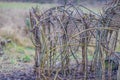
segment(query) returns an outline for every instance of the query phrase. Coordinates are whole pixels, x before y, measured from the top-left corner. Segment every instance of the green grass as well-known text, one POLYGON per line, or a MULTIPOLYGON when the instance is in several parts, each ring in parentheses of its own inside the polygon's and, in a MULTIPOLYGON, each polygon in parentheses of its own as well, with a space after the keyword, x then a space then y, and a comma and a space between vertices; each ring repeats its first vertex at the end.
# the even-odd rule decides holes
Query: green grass
POLYGON ((18 3, 14 2, 10 3, 6 2, 0 2, 0 8, 29 8, 33 6, 36 6, 38 4, 34 3, 18 3))
MULTIPOLYGON (((39 7, 41 10, 51 8, 49 7, 53 7, 57 5, 58 4, 45 4, 33 3, 29 3, 15 2, 0 2, 0 8, 4 8, 2 9, 7 8, 12 9, 10 8, 15 9, 31 9, 31 7, 34 7, 39 6, 39 7)), ((92 6, 86 6, 87 8, 91 8, 89 9, 97 13, 100 13, 102 8, 101 7, 101 6, 96 7, 92 6)), ((88 11, 84 9, 83 11, 87 12, 88 11)), ((84 6, 85 6, 85 5, 84 4, 84 6)))
POLYGON ((17 9, 31 9, 29 8, 39 6, 42 10, 44 8, 48 8, 56 5, 54 4, 45 4, 33 3, 29 3, 15 2, 0 2, 0 8, 8 8, 12 9, 10 8, 17 9))
POLYGON ((7 44, 7 46, 5 47, 4 52, 5 52, 5 54, 7 54, 7 55, 12 55, 17 57, 16 55, 34 55, 34 52, 35 52, 34 47, 26 47, 26 46, 20 46, 20 45, 13 42, 9 44, 7 44), (15 54, 17 54, 15 55, 15 54))

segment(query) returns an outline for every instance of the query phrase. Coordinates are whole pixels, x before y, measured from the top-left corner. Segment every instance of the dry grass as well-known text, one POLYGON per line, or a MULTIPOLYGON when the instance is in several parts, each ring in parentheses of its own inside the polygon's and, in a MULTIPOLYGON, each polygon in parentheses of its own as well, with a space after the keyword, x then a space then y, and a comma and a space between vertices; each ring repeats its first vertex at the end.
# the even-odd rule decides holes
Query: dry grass
POLYGON ((29 39, 27 28, 26 24, 25 23, 26 17, 27 19, 29 15, 28 12, 29 14, 29 9, 31 9, 31 7, 40 6, 41 9, 45 9, 53 6, 55 5, 47 4, 43 4, 39 5, 41 4, 31 3, 18 3, 14 2, 10 3, 4 2, 0 2, 0 36, 7 38, 10 38, 15 42, 21 45, 26 46, 32 46, 32 44, 30 40, 29 39))
MULTIPOLYGON (((11 39, 19 44, 23 45, 23 43, 26 47, 26 44, 24 43, 26 43, 25 39, 26 41, 26 35, 27 35, 25 31, 26 28, 25 19, 26 18, 28 14, 27 15, 28 11, 23 9, 24 10, 12 9, 0 9, 0 13, 1 11, 0 16, 0 22, 1 20, 0 25, 0 36, 6 37, 7 38, 11 38, 11 39)), ((30 42, 29 39, 28 42, 30 42)))

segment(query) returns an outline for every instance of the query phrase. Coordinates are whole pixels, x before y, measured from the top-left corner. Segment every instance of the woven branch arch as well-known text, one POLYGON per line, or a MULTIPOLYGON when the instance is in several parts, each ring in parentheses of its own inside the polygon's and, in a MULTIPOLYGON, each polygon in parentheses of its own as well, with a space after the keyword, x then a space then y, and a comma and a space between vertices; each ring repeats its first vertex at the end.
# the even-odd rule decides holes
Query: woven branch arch
MULTIPOLYGON (((114 53, 116 47, 118 35, 119 28, 118 26, 120 25, 114 27, 112 26, 108 26, 108 23, 104 23, 104 21, 106 17, 100 18, 99 19, 100 16, 95 13, 87 8, 81 5, 75 5, 69 4, 71 5, 60 6, 48 9, 48 10, 41 14, 38 8, 34 8, 30 11, 31 29, 32 34, 31 38, 35 46, 36 51, 35 58, 35 64, 37 79, 38 80, 42 79, 47 80, 52 80, 50 79, 59 80, 68 79, 72 80, 81 79, 87 80, 85 79, 91 78, 89 73, 87 72, 91 70, 87 68, 90 66, 87 64, 91 63, 92 69, 93 70, 95 74, 95 78, 99 79, 100 80, 104 80, 106 79, 104 71, 105 71, 105 63, 104 65, 105 58, 109 56, 114 53), (89 58, 90 52, 94 53, 93 56, 92 60, 89 60, 89 58), (76 77, 78 76, 75 75, 83 73, 84 76, 76 77), (91 12, 89 14, 85 13, 86 11, 84 10, 87 10, 87 12, 91 12), (91 50, 91 47, 93 47, 93 50, 91 50), (100 74, 96 73, 100 71, 100 74), (82 63, 82 68, 81 66, 82 63)), ((111 20, 109 24, 112 23, 111 20)), ((109 20, 109 18, 105 20, 109 20)), ((104 16, 107 14, 103 15, 104 16)))

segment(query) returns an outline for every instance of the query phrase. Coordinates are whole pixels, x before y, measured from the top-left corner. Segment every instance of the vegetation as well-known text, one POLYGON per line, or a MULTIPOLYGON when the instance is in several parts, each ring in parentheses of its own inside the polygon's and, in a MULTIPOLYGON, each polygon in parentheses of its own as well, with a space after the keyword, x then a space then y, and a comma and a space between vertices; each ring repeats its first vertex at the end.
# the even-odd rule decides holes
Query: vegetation
MULTIPOLYGON (((35 2, 38 3, 36 2, 43 3, 62 3, 69 2, 69 0, 1 0, 1 1, 14 2, 14 1, 19 2, 35 2)), ((87 2, 93 3, 98 1, 101 2, 105 2, 107 0, 73 0, 75 1, 71 1, 75 3, 80 2, 89 1, 87 2)))
POLYGON ((6 8, 9 9, 26 9, 28 10, 32 7, 34 7, 39 6, 42 10, 42 8, 46 8, 53 7, 55 5, 53 4, 45 4, 33 3, 29 3, 15 2, 9 2, 11 3, 5 2, 0 2, 0 8, 3 9, 1 8, 6 9, 6 8))
MULTIPOLYGON (((115 79, 118 77, 112 77, 113 72, 112 69, 116 67, 119 63, 114 64, 114 66, 110 64, 114 63, 113 59, 111 62, 110 56, 112 55, 116 55, 115 52, 118 39, 118 36, 120 23, 116 23, 116 21, 119 22, 120 20, 118 15, 120 3, 119 0, 114 4, 114 3, 103 11, 102 16, 94 13, 94 12, 87 8, 82 5, 73 5, 71 4, 63 6, 54 7, 49 9, 42 14, 38 14, 40 12, 38 8, 33 8, 30 13, 30 18, 31 24, 32 34, 31 38, 36 49, 35 60, 35 64, 36 76, 37 80, 44 79, 55 79, 53 80, 62 79, 74 79, 72 80, 79 79, 86 80, 91 78, 90 73, 91 75, 93 71, 94 73, 94 78, 92 75, 92 79, 100 80, 104 80, 108 79, 109 80, 115 79), (90 47, 94 47, 92 61, 89 61, 88 58, 89 54, 88 50, 90 47), (86 9, 91 13, 89 14, 84 12, 84 9, 86 9), (76 76, 79 73, 84 75, 81 77, 76 76), (82 55, 82 59, 78 59, 81 57, 77 55, 82 55), (107 56, 110 59, 106 60, 107 56), (88 69, 89 66, 91 66, 91 69, 88 69), (88 63, 93 63, 89 65, 88 63), (108 69, 106 72, 106 68, 108 69), (106 77, 106 73, 108 73, 107 75, 106 77), (82 67, 79 66, 82 65, 82 67)), ((119 57, 115 59, 119 60, 119 57)), ((114 74, 117 75, 117 73, 114 74)))
MULTIPOLYGON (((57 80, 70 79, 74 80, 79 79, 85 80, 90 79, 104 80, 108 79, 109 80, 118 78, 116 76, 118 68, 119 62, 115 63, 119 59, 114 52, 120 50, 120 47, 118 43, 119 35, 118 37, 119 31, 119 22, 119 16, 114 14, 113 11, 118 15, 119 2, 115 2, 116 5, 113 9, 113 4, 111 4, 100 13, 99 8, 97 7, 89 9, 89 5, 86 7, 82 5, 78 5, 72 4, 61 6, 57 6, 54 4, 47 4, 29 3, 22 3, 23 1, 30 2, 32 1, 28 0, 18 0, 22 2, 11 2, 11 0, 6 0, 11 3, 4 2, 0 2, 0 35, 6 39, 11 39, 12 42, 6 46, 4 50, 5 54, 0 57, 0 68, 1 72, 8 71, 6 72, 12 72, 11 69, 14 70, 18 69, 23 70, 26 66, 28 71, 28 68, 34 65, 34 69, 36 74, 32 74, 29 79, 34 76, 33 80, 35 79, 35 75, 38 80, 44 79, 42 80, 57 80), (6 65, 9 66, 7 71, 6 68, 6 65), (111 19, 111 15, 113 16, 111 19), (113 56, 115 57, 113 60, 113 56)), ((64 1, 52 0, 51 1, 43 0, 46 2, 53 3, 64 3, 64 1)), ((25 78, 20 78, 20 80, 28 80, 25 78)), ((8 79, 13 80, 15 78, 11 79, 8 75, 8 79)), ((18 74, 21 74, 21 72, 17 70, 18 74)), ((77 1, 84 1, 82 0, 74 0, 77 1)), ((88 0, 92 3, 94 1, 88 0)), ((0 79, 2 79, 1 74, 0 75, 0 79)), ((34 0, 35 3, 38 0, 34 0)), ((25 77, 27 75, 22 75, 25 77)), ((42 3, 43 2, 39 0, 42 3)), ((105 1, 101 0, 99 1, 105 1)), ((69 0, 64 0, 67 1, 69 0)))

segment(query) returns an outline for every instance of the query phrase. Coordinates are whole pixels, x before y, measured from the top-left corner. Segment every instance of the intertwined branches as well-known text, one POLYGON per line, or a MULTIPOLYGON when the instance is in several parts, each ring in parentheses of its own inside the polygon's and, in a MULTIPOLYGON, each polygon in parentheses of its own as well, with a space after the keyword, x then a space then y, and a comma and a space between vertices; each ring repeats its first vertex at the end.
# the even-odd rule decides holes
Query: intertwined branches
MULTIPOLYGON (((31 38, 36 48, 35 63, 36 72, 37 78, 38 80, 42 79, 47 80, 52 80, 50 79, 59 80, 68 79, 72 80, 81 79, 87 80, 85 79, 91 78, 87 71, 91 71, 88 68, 89 61, 90 62, 92 62, 92 69, 95 75, 94 79, 95 78, 101 80, 105 80, 105 58, 115 53, 114 52, 116 47, 118 35, 118 32, 120 27, 119 23, 115 23, 117 19, 119 22, 119 7, 119 3, 117 3, 118 5, 114 6, 112 6, 106 10, 102 16, 98 15, 92 11, 85 7, 81 5, 73 5, 71 4, 63 6, 60 6, 49 9, 43 13, 40 13, 39 9, 38 8, 34 8, 30 11, 31 29, 32 35, 31 33, 31 38), (94 46, 94 50, 91 51, 94 52, 92 61, 88 60, 89 54, 89 49, 94 46), (76 74, 80 74, 81 72, 85 75, 77 78, 76 74), (82 67, 80 67, 81 61, 82 59, 82 67), (83 11, 87 10, 88 14, 83 11), (80 70, 78 69, 81 68, 80 70)), ((110 77, 109 76, 109 80, 112 78, 110 77)))

